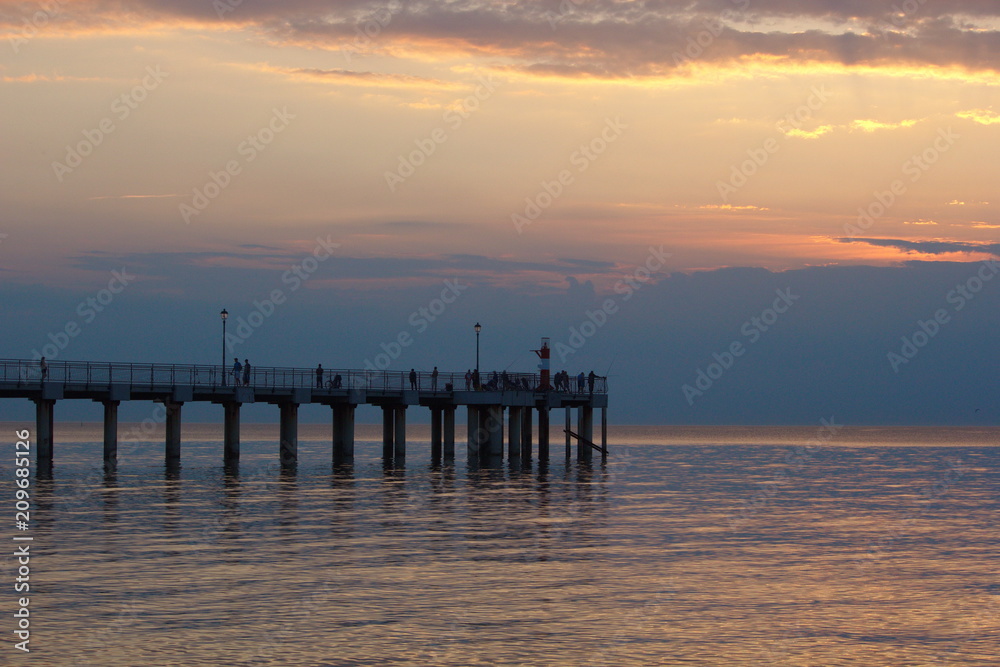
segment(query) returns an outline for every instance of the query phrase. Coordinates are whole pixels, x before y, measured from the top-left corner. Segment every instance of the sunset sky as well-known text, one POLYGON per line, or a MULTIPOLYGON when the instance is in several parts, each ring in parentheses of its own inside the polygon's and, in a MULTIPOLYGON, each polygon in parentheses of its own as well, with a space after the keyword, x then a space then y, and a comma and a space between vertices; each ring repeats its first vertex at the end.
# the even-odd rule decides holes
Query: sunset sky
MULTIPOLYGON (((385 341, 450 278, 507 295, 490 303, 494 316, 516 319, 519 299, 590 293, 600 301, 660 248, 671 257, 661 277, 747 267, 776 273, 820 267, 900 267, 987 260, 1000 242, 996 158, 1000 153, 1000 4, 986 0, 889 0, 489 1, 424 2, 197 0, 0 2, 0 206, 0 272, 16 332, 3 356, 25 358, 74 313, 74 303, 107 285, 113 270, 129 269, 136 276, 114 313, 118 327, 139 328, 149 303, 168 310, 204 301, 210 319, 226 304, 235 313, 281 285, 284 270, 310 256, 320 237, 338 248, 305 282, 300 307, 367 293, 399 306, 383 329, 358 335, 385 341), (63 310, 41 314, 37 304, 49 295, 67 300, 63 310)), ((684 363, 670 399, 684 401, 677 388, 739 332, 739 324, 773 300, 764 292, 719 333, 719 342, 684 363)), ((96 334, 86 331, 66 358, 102 357, 96 334)), ((467 338, 465 319, 488 319, 468 303, 453 324, 467 338)), ((577 315, 524 338, 564 335, 577 315)), ((151 358, 159 348, 123 346, 118 353, 151 358)), ((944 286, 916 316, 943 302, 944 286)), ((339 365, 360 367, 363 352, 339 365)), ((879 331, 889 341, 910 331, 879 331)))

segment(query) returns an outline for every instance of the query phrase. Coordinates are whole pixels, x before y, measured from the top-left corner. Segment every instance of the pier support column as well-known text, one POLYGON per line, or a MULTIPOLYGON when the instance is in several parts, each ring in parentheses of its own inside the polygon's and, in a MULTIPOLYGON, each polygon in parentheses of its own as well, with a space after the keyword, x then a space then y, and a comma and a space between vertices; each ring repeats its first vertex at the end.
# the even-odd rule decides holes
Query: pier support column
POLYGON ((502 459, 504 446, 504 410, 502 405, 492 405, 487 408, 486 422, 485 426, 488 434, 489 448, 489 456, 494 459, 502 459))
POLYGON ((431 408, 431 456, 434 463, 440 462, 442 455, 442 410, 439 408, 431 408))
POLYGON ((334 465, 353 463, 354 455, 355 423, 355 405, 332 405, 333 415, 333 461, 334 465))
POLYGON ((383 416, 383 459, 386 461, 392 461, 394 454, 394 406, 382 406, 383 416))
POLYGON ((484 421, 482 407, 470 405, 467 406, 468 420, 468 457, 469 461, 477 460, 480 456, 488 454, 488 450, 482 446, 487 442, 487 438, 485 430, 482 426, 484 421))
MULTIPOLYGON (((578 421, 577 434, 589 442, 593 442, 593 408, 589 406, 580 406, 578 409, 578 421)), ((593 457, 593 448, 588 444, 578 441, 577 446, 579 461, 591 461, 593 457)))
POLYGON ((36 432, 37 452, 36 456, 38 461, 51 463, 53 456, 54 406, 56 400, 46 399, 36 399, 36 432))
POLYGON ((521 452, 522 459, 526 461, 530 461, 532 457, 533 423, 533 410, 530 406, 522 409, 522 421, 521 452))
POLYGON ((119 401, 109 400, 107 401, 102 401, 104 409, 104 421, 103 425, 104 447, 104 462, 106 466, 114 466, 117 461, 118 439, 118 411, 119 401))
POLYGON ((607 407, 603 407, 601 410, 601 445, 604 450, 607 451, 607 407))
POLYGON ((175 463, 179 461, 181 453, 181 422, 183 402, 164 401, 166 413, 165 432, 165 458, 168 464, 175 463))
POLYGON ((566 407, 565 422, 565 428, 567 432, 565 434, 565 455, 568 461, 571 457, 571 437, 568 431, 570 431, 572 427, 571 419, 572 407, 566 407))
POLYGON ((394 411, 394 429, 395 433, 394 444, 394 460, 401 461, 405 460, 406 450, 406 411, 407 407, 404 405, 396 405, 394 411))
POLYGON ((508 428, 508 460, 521 459, 521 450, 523 422, 522 416, 524 408, 516 406, 509 407, 508 428))
POLYGON ((295 464, 297 460, 297 444, 298 422, 297 418, 299 405, 295 403, 279 403, 280 415, 279 435, 280 439, 279 452, 281 466, 290 466, 295 464))
POLYGON ((453 461, 455 457, 455 407, 447 407, 443 409, 443 450, 444 460, 449 461, 453 461))
POLYGON ((224 412, 224 457, 226 461, 231 462, 238 461, 240 456, 240 411, 241 403, 237 402, 223 402, 224 412))
POLYGON ((543 406, 538 409, 538 453, 539 461, 549 461, 549 439, 550 433, 549 422, 550 412, 548 406, 543 406))

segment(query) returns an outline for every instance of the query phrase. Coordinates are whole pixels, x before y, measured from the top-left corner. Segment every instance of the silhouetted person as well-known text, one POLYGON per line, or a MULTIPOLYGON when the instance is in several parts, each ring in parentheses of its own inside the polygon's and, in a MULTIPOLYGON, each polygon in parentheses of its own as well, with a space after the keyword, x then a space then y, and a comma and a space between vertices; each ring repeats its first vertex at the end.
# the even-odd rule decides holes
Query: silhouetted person
POLYGON ((234 378, 234 386, 240 386, 241 380, 241 373, 242 367, 238 359, 239 358, 234 358, 234 364, 232 370, 232 374, 234 378))
POLYGON ((437 391, 437 383, 439 374, 437 366, 434 366, 431 376, 432 391, 437 391))
POLYGON ((585 377, 582 371, 577 375, 577 381, 578 393, 583 393, 584 389, 585 381, 585 377))
POLYGON ((409 379, 410 385, 413 390, 417 389, 417 375, 414 369, 412 367, 409 373, 409 379))
POLYGON ((596 375, 592 369, 588 376, 588 389, 590 394, 593 394, 594 391, 596 375))
POLYGON ((322 366, 320 363, 315 370, 315 382, 316 388, 323 388, 323 371, 322 366))
POLYGON ((41 380, 45 381, 48 377, 48 365, 45 357, 42 356, 39 361, 39 365, 41 376, 41 380))
POLYGON ((245 359, 243 369, 243 386, 250 386, 251 366, 248 360, 249 359, 245 359))
POLYGON ((465 379, 466 391, 471 390, 472 381, 473 379, 473 375, 471 369, 468 369, 465 375, 465 379))

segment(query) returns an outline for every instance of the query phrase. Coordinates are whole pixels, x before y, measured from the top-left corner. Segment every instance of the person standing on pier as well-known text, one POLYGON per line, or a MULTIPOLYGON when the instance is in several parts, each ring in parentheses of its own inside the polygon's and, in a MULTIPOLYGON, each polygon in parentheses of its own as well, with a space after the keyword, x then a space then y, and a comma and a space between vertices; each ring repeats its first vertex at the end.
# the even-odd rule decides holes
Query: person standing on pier
POLYGON ((248 360, 249 359, 245 359, 243 369, 243 386, 250 386, 251 366, 248 360))
POLYGON ((409 373, 409 378, 411 389, 416 390, 417 388, 417 375, 414 369, 412 367, 409 373))
POLYGON ((39 365, 41 376, 42 382, 48 378, 48 365, 45 357, 43 355, 39 361, 39 365))
POLYGON ((594 391, 595 383, 596 376, 595 371, 591 370, 588 376, 588 384, 589 394, 593 395, 594 391))
POLYGON ((234 358, 234 364, 232 370, 232 374, 234 378, 234 386, 241 386, 241 373, 242 367, 238 359, 239 358, 234 358))
POLYGON ((316 388, 323 388, 323 372, 322 365, 319 363, 315 371, 315 384, 316 388))
POLYGON ((437 391, 437 385, 439 373, 437 366, 434 366, 431 376, 432 391, 437 391))
POLYGON ((577 375, 577 383, 578 393, 583 393, 584 389, 585 381, 585 377, 582 371, 577 375))
POLYGON ((471 369, 467 369, 465 376, 465 381, 466 391, 470 391, 473 377, 471 369))

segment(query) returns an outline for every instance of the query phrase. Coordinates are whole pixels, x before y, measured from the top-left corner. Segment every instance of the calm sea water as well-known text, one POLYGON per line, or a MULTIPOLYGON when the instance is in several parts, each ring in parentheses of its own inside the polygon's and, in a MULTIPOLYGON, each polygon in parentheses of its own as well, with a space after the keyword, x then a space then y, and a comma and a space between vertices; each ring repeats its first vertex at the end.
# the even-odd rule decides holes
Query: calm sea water
MULTIPOLYGON (((356 462, 351 470, 332 471, 328 426, 301 426, 300 463, 294 472, 277 466, 277 429, 245 424, 239 468, 223 468, 220 427, 186 424, 182 467, 166 471, 160 441, 127 448, 116 475, 103 475, 99 425, 58 424, 52 479, 32 479, 31 654, 14 650, 12 616, 6 612, 0 665, 809 665, 1000 665, 1000 531, 997 527, 1000 429, 840 429, 831 435, 816 428, 613 428, 610 459, 586 465, 565 461, 560 441, 549 464, 470 471, 460 442, 455 465, 432 468, 426 430, 413 426, 405 467, 383 467, 378 430, 360 428, 356 462)), ((5 498, 13 498, 12 445, 0 467, 5 498)), ((17 576, 15 560, 5 554, 6 582, 17 576)), ((4 608, 11 612, 17 598, 7 583, 4 608)), ((1 425, 10 444, 16 425, 1 425)))

